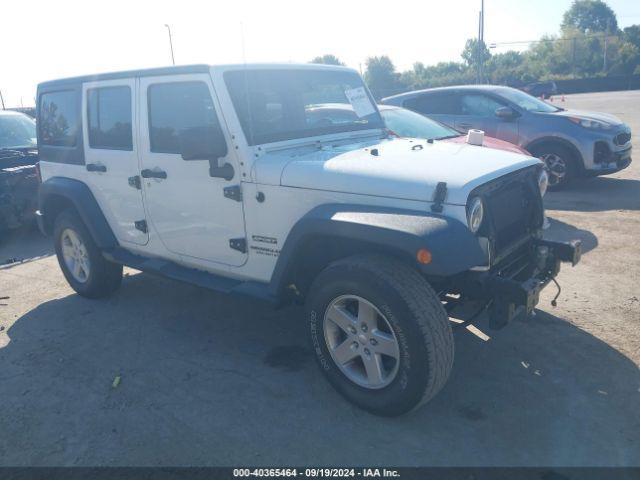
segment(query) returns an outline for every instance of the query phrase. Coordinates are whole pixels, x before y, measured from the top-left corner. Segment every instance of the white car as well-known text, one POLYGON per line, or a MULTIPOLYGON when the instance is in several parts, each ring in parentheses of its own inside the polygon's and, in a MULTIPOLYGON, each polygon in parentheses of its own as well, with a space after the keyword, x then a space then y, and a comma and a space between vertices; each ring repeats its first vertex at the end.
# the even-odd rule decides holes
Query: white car
POLYGON ((53 238, 60 266, 72 289, 89 298, 108 296, 122 284, 122 264, 223 292, 255 296, 272 303, 305 302, 309 338, 320 367, 333 386, 352 402, 378 415, 400 415, 431 399, 444 386, 453 364, 454 347, 449 315, 469 300, 487 308, 493 327, 533 310, 540 290, 558 274, 560 261, 578 262, 580 244, 542 241, 540 233, 544 218, 542 198, 548 180, 539 159, 467 144, 400 138, 390 135, 370 94, 357 72, 340 66, 290 65, 189 66, 96 75, 45 82, 38 86, 38 135, 42 181, 39 197, 39 225, 53 238), (357 114, 345 120, 312 115, 316 105, 344 103, 357 114))

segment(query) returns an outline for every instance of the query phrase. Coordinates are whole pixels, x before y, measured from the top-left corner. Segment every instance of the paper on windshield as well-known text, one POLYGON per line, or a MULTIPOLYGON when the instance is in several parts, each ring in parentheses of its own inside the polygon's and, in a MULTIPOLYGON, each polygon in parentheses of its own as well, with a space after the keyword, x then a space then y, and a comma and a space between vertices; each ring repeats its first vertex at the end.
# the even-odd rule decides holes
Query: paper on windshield
POLYGON ((344 92, 346 96, 353 108, 358 118, 365 117, 374 113, 375 112, 375 108, 366 92, 364 87, 356 87, 358 88, 349 89, 344 92))

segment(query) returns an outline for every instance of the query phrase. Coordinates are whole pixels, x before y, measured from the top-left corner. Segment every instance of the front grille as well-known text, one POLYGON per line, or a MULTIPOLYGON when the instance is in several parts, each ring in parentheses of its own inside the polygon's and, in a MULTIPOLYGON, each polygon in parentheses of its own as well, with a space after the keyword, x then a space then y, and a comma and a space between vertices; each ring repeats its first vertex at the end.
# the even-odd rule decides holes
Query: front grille
POLYGON ((479 232, 479 236, 486 236, 490 239, 494 258, 499 256, 517 242, 528 236, 541 227, 544 220, 544 213, 542 201, 537 184, 538 169, 534 167, 517 172, 480 187, 472 195, 479 194, 483 198, 486 209, 487 217, 479 232))
POLYGON ((618 146, 622 146, 628 143, 631 139, 631 133, 629 132, 624 132, 619 134, 614 137, 614 143, 618 146))

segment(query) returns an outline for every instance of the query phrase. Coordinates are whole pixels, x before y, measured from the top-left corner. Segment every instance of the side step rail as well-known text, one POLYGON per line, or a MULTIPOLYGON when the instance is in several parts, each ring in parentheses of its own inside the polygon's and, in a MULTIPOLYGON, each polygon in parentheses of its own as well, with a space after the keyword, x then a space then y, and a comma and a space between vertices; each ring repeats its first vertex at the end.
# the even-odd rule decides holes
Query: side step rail
POLYGON ((170 261, 162 259, 145 257, 134 254, 122 248, 119 247, 103 251, 103 255, 107 260, 127 266, 148 273, 158 275, 191 284, 221 293, 246 295, 273 304, 277 304, 277 299, 268 292, 268 285, 257 282, 236 280, 214 274, 201 270, 182 266, 170 261))

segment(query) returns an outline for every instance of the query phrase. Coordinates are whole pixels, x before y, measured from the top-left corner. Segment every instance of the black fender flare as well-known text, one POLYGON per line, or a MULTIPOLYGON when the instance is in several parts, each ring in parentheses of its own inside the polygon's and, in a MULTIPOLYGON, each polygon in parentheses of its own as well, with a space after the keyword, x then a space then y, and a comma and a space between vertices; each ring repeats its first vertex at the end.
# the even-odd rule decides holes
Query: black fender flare
POLYGON ((304 244, 311 239, 328 238, 342 242, 358 242, 372 247, 379 251, 385 251, 415 263, 424 274, 441 277, 449 277, 487 263, 487 257, 476 236, 461 222, 455 219, 428 212, 381 207, 343 204, 327 204, 316 207, 310 211, 293 226, 281 250, 272 275, 269 287, 271 294, 280 297, 291 282, 291 272, 295 269, 298 262, 303 261, 304 244), (425 265, 417 263, 417 251, 423 248, 428 249, 432 255, 432 261, 425 265))
POLYGON ((82 181, 65 177, 52 177, 41 184, 38 193, 38 204, 41 220, 41 228, 45 234, 50 235, 53 230, 53 225, 58 211, 52 211, 52 205, 58 199, 63 198, 74 207, 91 234, 97 246, 102 249, 113 248, 119 245, 113 232, 89 187, 82 181))

